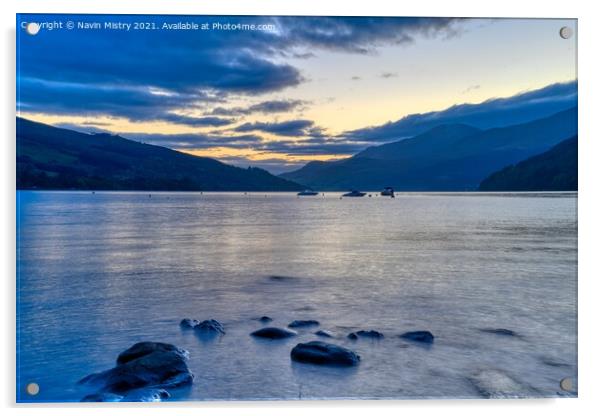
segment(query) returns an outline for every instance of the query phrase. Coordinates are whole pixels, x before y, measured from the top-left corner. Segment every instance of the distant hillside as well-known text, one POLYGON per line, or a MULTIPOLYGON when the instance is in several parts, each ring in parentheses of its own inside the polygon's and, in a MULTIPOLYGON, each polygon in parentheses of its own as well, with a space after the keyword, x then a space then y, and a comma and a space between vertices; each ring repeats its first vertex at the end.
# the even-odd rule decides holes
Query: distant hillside
POLYGON ((392 185, 396 190, 415 191, 449 191, 476 190, 483 178, 504 167, 545 151, 561 141, 577 134, 577 107, 526 123, 500 128, 481 130, 463 124, 441 125, 412 138, 370 148, 350 158, 334 162, 313 162, 296 171, 285 173, 281 177, 317 190, 341 190, 354 189, 373 190, 392 185))
POLYGON ((546 152, 527 159, 515 165, 509 166, 487 177, 480 185, 479 190, 484 191, 577 191, 578 185, 578 140, 576 136, 561 142, 546 152))
POLYGON ((145 144, 106 134, 86 134, 17 118, 17 189, 75 189, 118 190, 255 191, 294 191, 302 189, 300 185, 272 175, 264 170, 256 168, 243 169, 225 164, 210 158, 198 157, 162 147, 145 144))

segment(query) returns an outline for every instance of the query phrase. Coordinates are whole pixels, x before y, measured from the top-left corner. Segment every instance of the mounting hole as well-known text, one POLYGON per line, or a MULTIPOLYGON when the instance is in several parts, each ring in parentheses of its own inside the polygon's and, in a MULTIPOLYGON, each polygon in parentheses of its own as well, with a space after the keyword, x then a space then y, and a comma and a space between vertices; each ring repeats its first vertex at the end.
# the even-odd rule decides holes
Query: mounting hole
POLYGON ((572 28, 568 27, 569 26, 565 26, 560 29, 559 33, 562 39, 570 39, 568 38, 572 37, 573 32, 572 28))
POLYGON ((27 394, 34 396, 38 394, 40 390, 40 388, 38 384, 36 383, 29 383, 28 385, 27 383, 26 390, 27 394))
POLYGON ((570 377, 566 377, 566 378, 561 379, 560 384, 560 388, 565 391, 572 391, 573 389, 573 383, 571 378, 570 377))
POLYGON ((35 35, 39 32, 40 28, 40 26, 39 24, 34 22, 31 22, 26 25, 26 32, 30 35, 35 35))

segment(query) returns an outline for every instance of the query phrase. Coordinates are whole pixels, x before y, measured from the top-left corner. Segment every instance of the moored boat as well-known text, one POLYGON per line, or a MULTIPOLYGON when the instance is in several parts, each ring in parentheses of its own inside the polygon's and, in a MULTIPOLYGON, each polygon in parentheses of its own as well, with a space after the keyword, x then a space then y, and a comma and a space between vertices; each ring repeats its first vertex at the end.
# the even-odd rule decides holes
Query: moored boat
POLYGON ((342 197, 363 197, 367 194, 366 193, 357 191, 358 190, 353 190, 353 191, 343 194, 342 197))
POLYGON ((381 196, 389 196, 392 198, 396 197, 395 196, 394 189, 391 187, 386 187, 380 192, 381 196))
POLYGON ((310 190, 305 190, 298 193, 296 194, 299 196, 313 196, 318 195, 318 192, 310 190))

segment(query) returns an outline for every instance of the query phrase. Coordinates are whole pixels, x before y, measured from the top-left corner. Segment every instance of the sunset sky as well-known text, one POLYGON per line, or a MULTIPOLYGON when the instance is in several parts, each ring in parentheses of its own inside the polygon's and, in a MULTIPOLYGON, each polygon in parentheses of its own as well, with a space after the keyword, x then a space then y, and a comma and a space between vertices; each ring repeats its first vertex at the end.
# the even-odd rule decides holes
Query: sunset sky
POLYGON ((19 15, 18 28, 25 22, 100 22, 154 22, 155 30, 71 29, 40 30, 34 37, 19 29, 17 56, 17 112, 21 117, 81 131, 106 131, 132 139, 165 146, 243 166, 260 166, 278 174, 312 160, 329 160, 347 156, 369 146, 393 139, 361 133, 411 114, 442 110, 457 104, 481 102, 495 97, 505 97, 576 79, 576 41, 558 36, 562 25, 577 30, 575 20, 398 18, 248 17, 19 15), (267 30, 188 30, 162 29, 162 24, 179 22, 270 25, 267 30))

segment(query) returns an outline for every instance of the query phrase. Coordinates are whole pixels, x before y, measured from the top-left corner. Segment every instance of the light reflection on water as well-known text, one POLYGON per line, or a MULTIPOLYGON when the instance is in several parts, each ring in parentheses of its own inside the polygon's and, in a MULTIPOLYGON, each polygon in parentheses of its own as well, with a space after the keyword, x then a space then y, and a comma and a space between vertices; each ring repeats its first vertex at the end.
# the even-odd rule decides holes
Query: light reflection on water
POLYGON ((31 400, 22 393, 27 382, 36 381, 42 388, 35 400, 78 401, 84 394, 75 384, 84 375, 112 367, 117 354, 141 339, 173 343, 190 351, 190 366, 196 377, 193 387, 175 393, 175 398, 200 400, 314 398, 478 397, 468 378, 478 369, 499 368, 546 396, 555 396, 560 378, 576 375, 576 302, 577 228, 575 194, 400 194, 394 199, 381 197, 340 199, 338 194, 299 198, 291 194, 225 194, 96 192, 18 192, 18 377, 20 400, 31 400), (316 319, 339 337, 333 341, 354 349, 363 357, 358 369, 326 369, 291 363, 289 351, 298 342, 316 338, 309 329, 296 338, 279 342, 256 341, 247 335, 261 325, 253 319, 263 315, 274 317, 273 325, 284 325, 295 319, 316 319), (203 342, 192 334, 180 330, 178 323, 184 317, 221 320, 228 334, 212 342, 203 342), (428 350, 401 340, 396 335, 414 329, 428 329, 436 335, 435 345, 428 350), (381 342, 349 341, 344 335, 356 329, 377 329, 387 336, 381 342), (478 331, 488 327, 514 329, 521 338, 499 336, 478 331))

